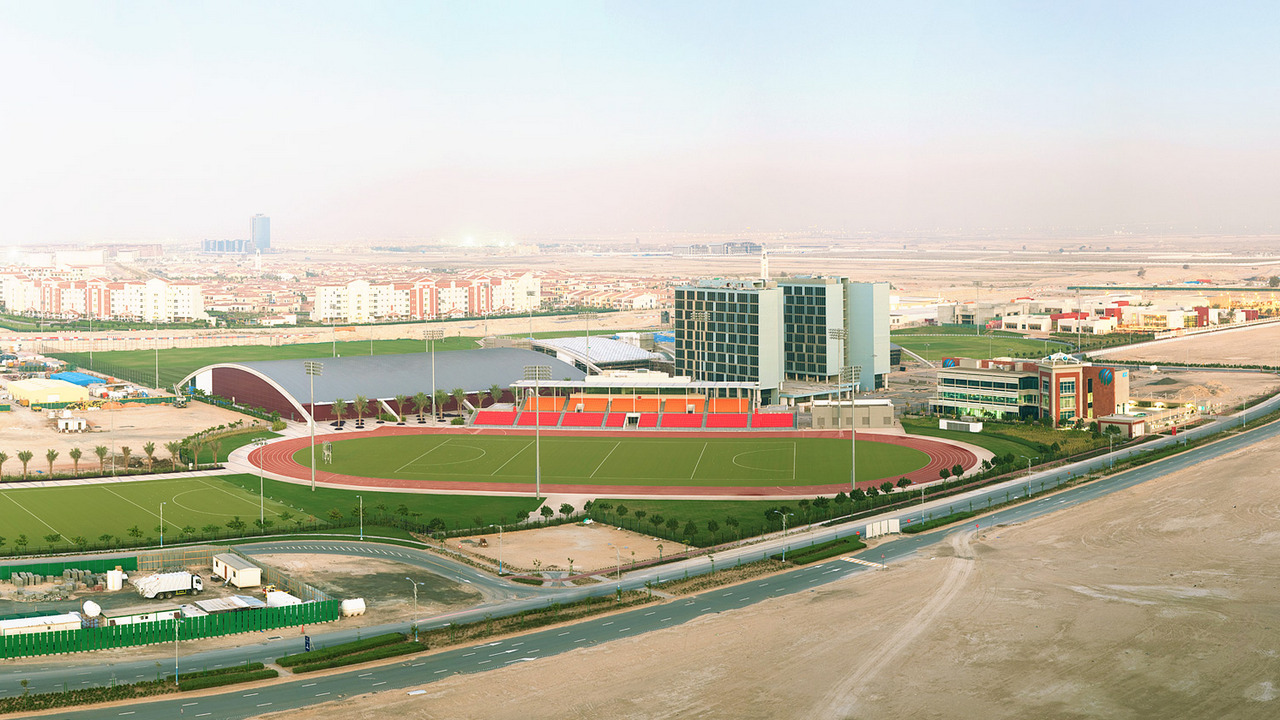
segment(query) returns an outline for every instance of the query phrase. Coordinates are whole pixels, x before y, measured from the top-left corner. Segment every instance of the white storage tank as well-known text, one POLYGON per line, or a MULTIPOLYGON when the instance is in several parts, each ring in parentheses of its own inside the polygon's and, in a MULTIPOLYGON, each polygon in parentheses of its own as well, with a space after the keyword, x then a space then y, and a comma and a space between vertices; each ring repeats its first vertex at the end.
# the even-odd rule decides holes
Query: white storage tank
POLYGON ((362 615, 366 612, 366 608, 365 601, 361 598, 343 600, 341 604, 341 612, 342 616, 347 617, 362 615))
POLYGON ((107 580, 106 587, 107 591, 118 591, 123 588, 123 584, 127 577, 125 573, 119 568, 107 571, 106 576, 107 580))

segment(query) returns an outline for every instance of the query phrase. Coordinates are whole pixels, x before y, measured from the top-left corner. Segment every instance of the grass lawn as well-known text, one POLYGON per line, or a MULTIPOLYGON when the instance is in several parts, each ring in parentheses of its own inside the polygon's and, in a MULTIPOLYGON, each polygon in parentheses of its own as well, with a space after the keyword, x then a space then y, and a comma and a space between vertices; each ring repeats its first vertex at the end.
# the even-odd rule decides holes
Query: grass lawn
MULTIPOLYGON (((270 431, 258 431, 249 433, 244 433, 226 438, 221 441, 217 462, 226 462, 231 452, 250 443, 257 438, 270 438, 279 437, 278 433, 270 431)), ((201 450, 200 459, 201 464, 210 464, 214 462, 212 448, 207 445, 201 450)), ((161 452, 163 448, 157 448, 157 453, 161 452)), ((166 455, 168 451, 163 451, 166 455)))
POLYGON ((901 418, 904 429, 910 434, 954 440, 969 443, 986 449, 997 455, 1012 453, 1015 457, 1022 456, 1032 457, 1041 454, 1036 446, 1016 439, 997 436, 987 432, 973 433, 958 431, 942 430, 937 427, 938 423, 936 418, 924 417, 926 418, 901 418))
MULTIPOLYGON (((199 531, 207 526, 215 526, 226 532, 226 523, 238 517, 247 524, 258 518, 259 504, 255 485, 253 493, 219 478, 194 477, 188 478, 46 488, 0 488, 0 531, 6 536, 0 551, 20 546, 19 537, 25 535, 29 549, 51 546, 65 550, 72 547, 72 539, 82 537, 94 545, 102 543, 103 534, 126 540, 133 538, 129 530, 136 527, 140 532, 139 539, 159 538, 160 505, 164 503, 165 537, 172 541, 180 538, 182 528, 189 527, 199 531), (51 543, 44 536, 57 532, 61 538, 51 543)), ((267 497, 264 505, 266 518, 278 521, 280 514, 292 510, 282 503, 267 497)))
MULTIPOLYGON (((891 337, 896 343, 896 338, 900 336, 917 335, 963 335, 974 336, 976 331, 973 325, 927 325, 896 329, 891 331, 891 337)), ((1002 330, 988 331, 981 332, 982 337, 992 334, 998 337, 1023 337, 1020 333, 1002 330)))
MULTIPOLYGON (((580 323, 579 329, 573 330, 547 331, 533 333, 533 338, 544 339, 570 337, 586 337, 586 326, 580 323)), ((647 332, 643 330, 627 330, 603 329, 596 327, 593 320, 591 331, 591 337, 604 336, 611 336, 620 332, 647 332)), ((526 338, 530 336, 528 332, 512 333, 503 336, 513 338, 526 338)))
MULTIPOLYGON (((327 521, 331 510, 337 509, 346 518, 357 517, 358 495, 364 495, 366 522, 380 514, 405 516, 424 524, 437 517, 443 520, 449 529, 480 526, 495 523, 512 523, 535 509, 540 503, 532 497, 501 497, 380 492, 370 490, 354 491, 320 487, 313 492, 308 486, 265 479, 264 490, 269 500, 275 500, 291 508, 296 516, 301 512, 327 521)), ((257 475, 241 474, 221 477, 228 483, 257 494, 259 479, 257 475)))
POLYGON ((891 337, 893 342, 918 354, 933 362, 949 357, 987 358, 999 356, 1008 356, 1026 358, 1037 358, 1067 349, 1064 345, 1050 341, 1046 345, 1045 341, 995 335, 934 337, 922 336, 900 336, 895 334, 891 337))
POLYGON ((1094 438, 1091 433, 1085 431, 1058 429, 1030 424, 985 422, 983 431, 979 433, 939 430, 936 417, 902 418, 903 427, 911 434, 943 438, 966 442, 985 448, 998 455, 1011 454, 1035 458, 1043 455, 1039 445, 1059 444, 1059 456, 1068 456, 1108 445, 1106 438, 1094 438))
MULTIPOLYGON (((551 436, 542 441, 542 478, 544 483, 619 485, 694 486, 748 486, 811 485, 841 482, 849 476, 849 445, 838 439, 795 439, 789 438, 733 439, 551 436)), ((333 441, 333 462, 324 469, 341 474, 399 479, 529 482, 533 478, 535 458, 533 437, 495 436, 413 435, 333 441)), ((859 441, 857 453, 859 478, 897 477, 928 464, 928 456, 919 450, 870 441, 859 441)), ((301 464, 309 463, 309 451, 303 448, 294 457, 301 464)))
MULTIPOLYGON (((176 348, 159 351, 159 368, 161 384, 167 388, 190 373, 211 363, 332 357, 335 347, 332 342, 313 343, 273 346, 246 345, 199 348, 176 348)), ((149 385, 154 382, 157 353, 153 350, 130 350, 126 351, 94 352, 92 364, 87 353, 57 353, 55 357, 79 366, 149 385)), ((372 347, 373 354, 405 354, 425 351, 424 341, 415 339, 373 340, 372 347)), ((477 348, 475 337, 447 337, 435 342, 435 350, 442 351, 477 348)), ((336 354, 347 356, 370 354, 371 343, 367 340, 337 342, 336 354)))

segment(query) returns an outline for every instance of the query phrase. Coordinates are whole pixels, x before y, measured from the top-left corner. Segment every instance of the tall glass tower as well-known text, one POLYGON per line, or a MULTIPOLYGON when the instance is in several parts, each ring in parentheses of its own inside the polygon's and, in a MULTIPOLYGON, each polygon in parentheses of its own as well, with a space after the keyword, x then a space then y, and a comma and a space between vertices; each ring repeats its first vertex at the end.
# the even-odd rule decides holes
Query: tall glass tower
POLYGON ((262 214, 257 214, 251 218, 251 237, 255 248, 261 252, 266 252, 270 250, 270 218, 262 214))

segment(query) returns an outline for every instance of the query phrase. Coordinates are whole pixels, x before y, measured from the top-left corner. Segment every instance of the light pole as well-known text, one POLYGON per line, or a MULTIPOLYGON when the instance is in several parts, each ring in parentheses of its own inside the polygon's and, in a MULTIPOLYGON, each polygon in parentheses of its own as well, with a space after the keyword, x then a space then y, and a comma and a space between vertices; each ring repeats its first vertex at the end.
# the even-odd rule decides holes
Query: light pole
POLYGON ((175 685, 179 685, 179 627, 181 623, 181 619, 175 615, 174 619, 175 623, 174 627, 175 633, 174 637, 175 677, 175 685))
POLYGON ((161 502, 159 507, 160 525, 160 547, 164 547, 164 526, 163 509, 167 502, 161 502))
POLYGON ((597 312, 579 312, 578 317, 586 322, 586 338, 585 363, 588 367, 587 374, 590 374, 590 322, 598 317, 597 312))
POLYGON ((535 384, 534 390, 535 416, 535 497, 540 499, 540 405, 540 381, 550 379, 551 370, 550 366, 542 365, 528 365, 523 368, 523 376, 525 380, 533 380, 535 384))
MULTIPOLYGON (((847 328, 839 327, 828 328, 828 338, 835 340, 840 341, 839 347, 840 349, 840 361, 838 364, 842 369, 845 365, 844 361, 845 351, 845 342, 848 336, 848 332, 847 328)), ((837 412, 838 429, 842 424, 842 413, 837 412)), ((853 419, 851 407, 851 425, 853 419)), ((839 400, 839 392, 837 398, 839 400)))
POLYGON ((1032 464, 1032 460, 1039 459, 1039 456, 1030 457, 1023 455, 1019 456, 1028 460, 1028 473, 1030 476, 1032 464))
POLYGON ((404 578, 413 584, 414 610, 414 618, 412 624, 414 632, 414 639, 416 643, 418 638, 417 631, 418 599, 418 586, 426 583, 420 583, 408 577, 404 578))
POLYGON ((316 486, 315 455, 315 414, 314 391, 314 377, 322 375, 323 371, 323 363, 316 361, 304 361, 304 370, 309 379, 310 397, 310 404, 308 408, 308 415, 310 430, 311 491, 315 492, 316 486))
POLYGON ((359 518, 359 539, 363 542, 363 500, 362 495, 357 495, 359 502, 359 508, 358 512, 359 518))
POLYGON ((853 366, 847 366, 841 369, 841 384, 848 382, 850 390, 851 422, 851 461, 850 482, 851 492, 856 489, 856 391, 856 380, 858 376, 857 368, 853 366))
POLYGON ((503 569, 502 550, 503 542, 502 537, 503 529, 501 524, 491 524, 485 527, 496 527, 498 531, 499 537, 498 559, 499 565, 499 576, 503 575, 503 569))
MULTIPOLYGON (((617 577, 619 580, 621 576, 620 547, 615 544, 611 543, 609 545, 615 549, 615 557, 617 565, 617 569, 616 571, 617 577)), ((622 549, 630 549, 624 546, 622 549)))
POLYGON ((263 470, 263 460, 261 452, 267 443, 267 438, 258 438, 252 441, 252 446, 256 449, 260 451, 259 464, 258 462, 260 482, 260 515, 259 528, 265 528, 264 522, 265 518, 265 500, 263 470))
POLYGON ((691 318, 695 324, 695 330, 698 326, 698 322, 702 324, 702 331, 698 335, 698 340, 694 347, 697 359, 694 364, 694 373, 695 379, 705 379, 702 372, 703 368, 699 367, 704 358, 705 350, 703 346, 705 338, 705 325, 709 317, 709 312, 705 310, 694 310, 691 314, 691 318))
MULTIPOLYGON (((774 509, 772 512, 782 515, 783 535, 784 539, 787 534, 787 522, 786 518, 793 515, 793 513, 783 513, 779 510, 774 509)), ((784 547, 782 555, 782 560, 785 564, 785 559, 787 547, 784 543, 784 547)))
POLYGON ((431 361, 432 393, 433 418, 436 414, 436 378, 434 356, 434 342, 443 337, 444 331, 441 329, 428 329, 423 331, 423 336, 424 340, 428 345, 431 361))

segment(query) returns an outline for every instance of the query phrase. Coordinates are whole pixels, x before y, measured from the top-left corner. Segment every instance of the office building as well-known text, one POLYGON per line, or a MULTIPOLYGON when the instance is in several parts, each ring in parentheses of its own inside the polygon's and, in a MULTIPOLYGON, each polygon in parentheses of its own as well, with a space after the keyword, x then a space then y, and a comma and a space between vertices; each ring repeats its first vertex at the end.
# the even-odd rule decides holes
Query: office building
POLYGON ((784 358, 783 291, 776 283, 765 281, 729 281, 717 280, 676 288, 674 321, 676 374, 689 376, 699 381, 758 383, 762 405, 776 402, 783 375, 784 358))
POLYGON ((265 253, 269 252, 271 248, 270 233, 270 218, 262 214, 257 214, 251 218, 251 239, 253 246, 258 252, 265 253))
POLYGON ((1037 361, 1007 359, 977 360, 962 358, 947 358, 938 372, 936 396, 930 399, 931 411, 937 414, 1008 420, 1051 418, 1055 426, 1072 423, 1079 419, 1090 420, 1125 412, 1130 402, 1128 370, 1094 365, 1064 354, 1056 354, 1037 361))
POLYGON ((889 283, 855 283, 841 277, 796 277, 777 281, 784 293, 785 351, 785 378, 794 380, 835 381, 839 379, 841 367, 853 366, 861 390, 882 388, 890 366, 889 322, 889 283))

